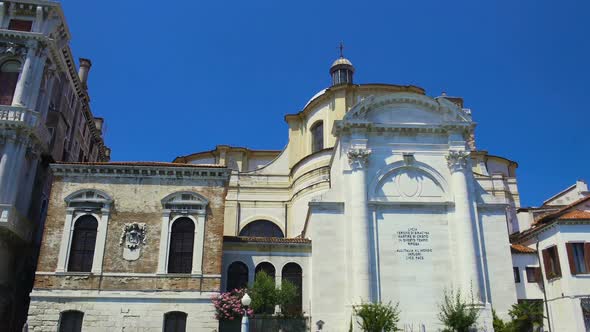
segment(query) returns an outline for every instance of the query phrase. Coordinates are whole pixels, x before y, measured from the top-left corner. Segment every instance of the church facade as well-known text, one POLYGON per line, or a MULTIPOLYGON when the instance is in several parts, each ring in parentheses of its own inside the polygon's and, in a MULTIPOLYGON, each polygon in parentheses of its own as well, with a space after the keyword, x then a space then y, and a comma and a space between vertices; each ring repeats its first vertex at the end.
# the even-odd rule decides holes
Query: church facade
MULTIPOLYGON (((251 285, 257 272, 262 270, 275 277, 277 286, 286 279, 298 286, 297 310, 324 331, 347 331, 352 317, 352 306, 364 302, 399 302, 402 329, 434 332, 442 328, 437 316, 444 291, 459 291, 480 309, 478 329, 492 331, 492 310, 505 319, 511 306, 521 300, 543 300, 544 289, 528 291, 516 282, 515 268, 538 265, 536 243, 529 234, 551 228, 534 229, 546 221, 526 224, 516 182, 516 162, 476 149, 473 114, 458 97, 442 96, 430 97, 420 87, 385 84, 353 84, 354 66, 342 56, 331 66, 332 85, 311 98, 301 111, 284 116, 289 128, 289 142, 283 151, 259 150, 221 145, 212 150, 178 157, 171 163, 56 163, 51 166, 55 175, 27 326, 33 330, 59 328, 65 331, 102 331, 105 327, 133 331, 213 331, 217 329, 210 297, 224 291, 251 285)), ((573 305, 558 310, 575 310, 576 327, 584 326, 580 302, 584 297, 586 267, 579 264, 573 305)), ((556 219, 573 208, 553 207, 556 219)), ((589 237, 584 227, 575 241, 589 237)), ((554 283, 556 275, 546 276, 554 283)), ((562 301, 554 290, 555 301, 562 301)))

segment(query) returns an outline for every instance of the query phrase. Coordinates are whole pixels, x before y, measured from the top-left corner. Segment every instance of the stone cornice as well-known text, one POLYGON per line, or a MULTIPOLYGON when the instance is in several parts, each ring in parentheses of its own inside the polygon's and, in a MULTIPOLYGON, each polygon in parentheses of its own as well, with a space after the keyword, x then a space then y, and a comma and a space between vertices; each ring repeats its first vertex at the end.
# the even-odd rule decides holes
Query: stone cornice
POLYGON ((293 114, 288 114, 284 117, 287 122, 291 119, 296 118, 303 118, 320 104, 332 98, 335 92, 343 90, 348 91, 353 91, 357 93, 374 91, 377 92, 389 92, 393 93, 400 92, 409 92, 419 94, 424 94, 425 92, 422 88, 411 85, 401 85, 377 83, 369 83, 367 84, 346 84, 334 86, 325 89, 323 93, 317 95, 316 97, 309 101, 303 109, 297 113, 293 114))
POLYGON ((230 170, 224 167, 191 165, 181 166, 159 165, 156 162, 150 165, 138 163, 134 165, 130 163, 126 165, 105 163, 103 164, 91 164, 60 163, 50 165, 51 170, 55 176, 72 177, 85 177, 90 175, 94 177, 113 177, 136 178, 152 178, 175 179, 179 180, 186 179, 221 180, 227 181, 230 176, 230 170))
POLYGON ((333 128, 333 134, 338 135, 342 133, 347 133, 354 129, 369 132, 383 133, 394 132, 419 133, 447 133, 455 131, 468 131, 474 127, 476 123, 452 122, 448 122, 436 125, 430 124, 398 123, 381 124, 368 122, 369 121, 360 121, 350 122, 342 120, 335 120, 333 128))

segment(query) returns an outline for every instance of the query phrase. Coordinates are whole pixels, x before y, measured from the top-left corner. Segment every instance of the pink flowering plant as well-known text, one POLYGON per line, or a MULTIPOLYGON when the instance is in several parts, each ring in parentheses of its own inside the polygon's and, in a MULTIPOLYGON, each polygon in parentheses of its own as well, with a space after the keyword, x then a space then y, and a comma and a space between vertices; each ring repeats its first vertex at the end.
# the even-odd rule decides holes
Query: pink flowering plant
MULTIPOLYGON (((239 319, 243 316, 245 308, 240 301, 246 292, 246 289, 234 289, 234 290, 216 295, 212 296, 211 299, 213 303, 216 310, 215 318, 218 320, 234 320, 239 319)), ((249 318, 253 316, 253 310, 249 307, 246 312, 249 318)))

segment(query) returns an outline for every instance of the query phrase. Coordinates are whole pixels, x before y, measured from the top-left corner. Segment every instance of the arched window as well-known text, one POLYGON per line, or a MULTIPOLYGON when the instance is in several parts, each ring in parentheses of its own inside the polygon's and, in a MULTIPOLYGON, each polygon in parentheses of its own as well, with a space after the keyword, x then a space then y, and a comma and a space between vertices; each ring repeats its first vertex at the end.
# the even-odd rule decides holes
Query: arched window
POLYGON ((173 311, 174 312, 169 312, 164 315, 164 332, 186 332, 186 326, 187 314, 183 312, 173 311))
POLYGON ((259 272, 264 271, 266 274, 274 279, 276 274, 275 269, 275 268, 271 263, 267 262, 262 262, 256 266, 255 273, 255 279, 259 272))
POLYGON ((192 267, 194 245, 195 227, 194 223, 190 218, 182 217, 173 222, 171 231, 170 242, 168 273, 191 273, 192 267))
POLYGON ((239 289, 247 287, 248 283, 248 267, 242 262, 237 261, 232 263, 228 266, 226 291, 230 291, 234 289, 239 289))
POLYGON ((323 149, 324 148, 323 121, 317 121, 317 122, 313 124, 310 130, 311 134, 312 148, 312 153, 314 153, 323 149))
POLYGON ((97 234, 98 222, 92 215, 84 215, 79 218, 75 222, 70 251, 68 265, 68 271, 77 272, 91 272, 92 268, 97 234))
POLYGON ((293 313, 293 314, 302 312, 302 269, 298 264, 294 263, 288 263, 283 267, 282 272, 282 279, 283 281, 287 280, 293 284, 297 287, 297 296, 293 304, 290 305, 285 309, 287 313, 293 313))
POLYGON ((70 311, 65 311, 60 314, 59 324, 58 331, 61 332, 81 332, 82 328, 83 316, 84 316, 83 312, 72 310, 70 311))
POLYGON ((281 229, 274 223, 270 221, 266 220, 256 220, 248 224, 240 231, 239 236, 262 237, 272 237, 283 238, 284 235, 281 229))
POLYGON ((13 97, 17 83, 19 74, 21 70, 21 62, 14 60, 8 60, 0 65, 0 105, 11 105, 12 103, 13 97))

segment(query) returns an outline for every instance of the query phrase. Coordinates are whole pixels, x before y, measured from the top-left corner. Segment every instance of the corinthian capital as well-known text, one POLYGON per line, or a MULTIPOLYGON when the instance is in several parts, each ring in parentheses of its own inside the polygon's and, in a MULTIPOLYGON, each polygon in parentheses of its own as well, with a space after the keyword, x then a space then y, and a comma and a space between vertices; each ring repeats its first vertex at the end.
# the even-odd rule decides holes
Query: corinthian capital
POLYGON ((469 152, 465 151, 449 151, 449 153, 446 157, 447 162, 449 167, 452 171, 456 171, 464 169, 467 164, 467 163, 469 156, 469 152))
POLYGON ((371 151, 370 149, 362 148, 350 148, 347 152, 348 161, 352 168, 363 168, 368 164, 370 153, 371 155, 371 151))

